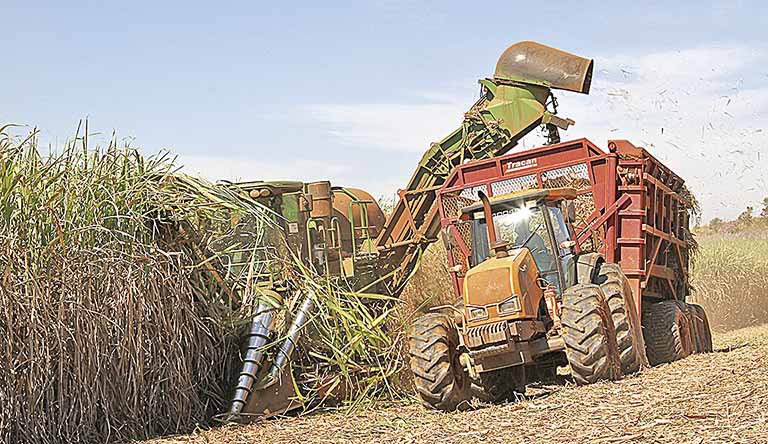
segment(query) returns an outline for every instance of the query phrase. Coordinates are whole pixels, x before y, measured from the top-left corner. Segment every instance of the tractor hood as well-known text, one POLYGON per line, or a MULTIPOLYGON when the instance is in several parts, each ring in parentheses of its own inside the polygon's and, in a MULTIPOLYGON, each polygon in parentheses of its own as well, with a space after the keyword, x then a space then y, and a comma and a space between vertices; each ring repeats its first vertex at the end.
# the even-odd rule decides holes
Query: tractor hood
POLYGON ((503 319, 536 318, 541 291, 536 284, 538 272, 531 253, 527 248, 509 250, 509 256, 501 258, 491 258, 468 271, 464 279, 463 296, 468 318, 469 326, 473 326, 496 322, 503 319))

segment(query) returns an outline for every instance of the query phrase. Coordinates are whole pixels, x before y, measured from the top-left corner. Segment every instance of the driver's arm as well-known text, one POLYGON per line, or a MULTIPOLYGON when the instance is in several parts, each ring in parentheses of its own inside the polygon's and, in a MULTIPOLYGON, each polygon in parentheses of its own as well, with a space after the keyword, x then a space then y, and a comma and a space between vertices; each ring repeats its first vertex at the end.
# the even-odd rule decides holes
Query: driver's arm
POLYGON ((530 248, 535 260, 542 272, 546 271, 550 271, 555 268, 552 256, 546 246, 544 239, 537 233, 535 233, 529 242, 530 248))

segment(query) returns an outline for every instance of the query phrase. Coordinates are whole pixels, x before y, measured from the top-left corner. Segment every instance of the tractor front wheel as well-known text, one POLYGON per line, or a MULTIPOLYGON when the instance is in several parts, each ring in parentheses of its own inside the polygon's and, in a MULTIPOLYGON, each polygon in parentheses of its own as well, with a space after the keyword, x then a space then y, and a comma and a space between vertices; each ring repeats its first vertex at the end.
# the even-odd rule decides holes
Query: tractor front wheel
POLYGON ((409 344, 410 366, 414 376, 414 381, 417 393, 425 406, 431 408, 444 411, 453 411, 463 402, 467 400, 467 374, 458 359, 458 333, 450 318, 443 313, 429 313, 420 317, 414 322, 409 337, 409 344))
POLYGON ((571 368, 573 378, 577 384, 582 385, 593 383, 602 380, 612 380, 621 378, 621 364, 619 356, 615 330, 606 298, 600 286, 592 284, 578 284, 564 291, 562 299, 562 313, 561 318, 567 358, 571 368))

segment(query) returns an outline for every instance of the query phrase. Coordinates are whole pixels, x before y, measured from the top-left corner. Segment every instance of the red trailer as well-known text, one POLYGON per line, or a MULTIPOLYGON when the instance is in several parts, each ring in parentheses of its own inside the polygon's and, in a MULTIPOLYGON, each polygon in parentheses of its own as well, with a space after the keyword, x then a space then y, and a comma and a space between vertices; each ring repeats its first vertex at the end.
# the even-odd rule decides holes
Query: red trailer
POLYGON ((594 250, 603 254, 606 261, 618 263, 630 281, 636 301, 640 303, 642 298, 683 300, 689 293, 688 275, 691 235, 689 230, 692 202, 684 186, 684 181, 643 148, 636 147, 626 140, 612 140, 608 142, 609 152, 605 152, 585 138, 466 164, 455 169, 438 194, 442 229, 457 239, 448 257, 456 293, 460 295, 463 287, 463 273, 470 268, 467 262, 471 256, 468 223, 458 220, 460 208, 479 200, 477 192, 481 190, 491 197, 526 189, 570 187, 577 190, 575 227, 580 250, 594 250))

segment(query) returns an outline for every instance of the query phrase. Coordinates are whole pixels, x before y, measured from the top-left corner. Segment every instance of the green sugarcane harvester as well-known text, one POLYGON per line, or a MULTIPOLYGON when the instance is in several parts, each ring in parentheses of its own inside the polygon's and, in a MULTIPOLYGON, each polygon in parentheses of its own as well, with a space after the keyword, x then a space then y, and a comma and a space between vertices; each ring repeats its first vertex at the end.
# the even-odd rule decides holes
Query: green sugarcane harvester
MULTIPOLYGON (((425 248, 439 238, 440 222, 436 200, 438 190, 455 168, 469 161, 502 155, 515 147, 521 138, 543 125, 549 143, 560 142, 558 129, 567 129, 575 121, 557 116, 557 102, 551 90, 556 89, 588 94, 592 77, 593 61, 534 42, 519 42, 507 48, 498 61, 493 77, 479 80, 482 90, 480 99, 465 113, 462 125, 439 142, 433 143, 423 156, 405 189, 399 191, 399 199, 388 219, 368 193, 358 189, 332 187, 329 182, 249 182, 235 185, 275 211, 291 252, 319 275, 344 278, 357 289, 398 296, 414 271, 425 248)), ((273 274, 266 273, 255 277, 261 292, 270 296, 260 303, 249 331, 243 366, 231 405, 230 415, 245 418, 271 416, 299 407, 290 376, 286 376, 293 353, 313 309, 315 296, 310 292, 300 295, 297 312, 292 314, 284 332, 275 332, 275 301, 279 302, 289 293, 300 291, 273 274), (267 357, 266 346, 277 338, 283 338, 276 352, 267 357)))

